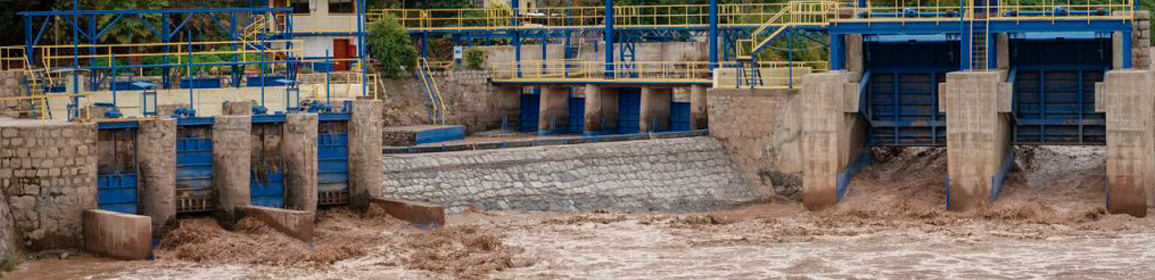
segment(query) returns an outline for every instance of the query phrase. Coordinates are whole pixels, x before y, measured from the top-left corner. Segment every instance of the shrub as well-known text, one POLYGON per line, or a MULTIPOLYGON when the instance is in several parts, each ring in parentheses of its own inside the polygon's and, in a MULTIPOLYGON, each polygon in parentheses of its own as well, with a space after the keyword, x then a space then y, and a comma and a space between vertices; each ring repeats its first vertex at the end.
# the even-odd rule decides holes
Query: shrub
POLYGON ((464 57, 466 68, 470 70, 481 70, 484 65, 486 60, 486 56, 485 52, 476 48, 472 48, 464 52, 464 57))
POLYGON ((368 37, 374 59, 379 62, 379 70, 385 76, 391 78, 395 78, 405 71, 411 71, 416 68, 417 52, 405 28, 397 21, 393 17, 388 17, 383 20, 377 21, 370 27, 368 37))

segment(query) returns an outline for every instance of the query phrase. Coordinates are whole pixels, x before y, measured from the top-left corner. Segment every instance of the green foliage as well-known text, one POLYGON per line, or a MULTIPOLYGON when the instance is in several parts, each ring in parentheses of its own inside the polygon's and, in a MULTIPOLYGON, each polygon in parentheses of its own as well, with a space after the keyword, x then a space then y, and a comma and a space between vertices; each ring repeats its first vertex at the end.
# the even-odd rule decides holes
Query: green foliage
POLYGON ((379 69, 386 77, 395 78, 404 72, 413 70, 416 66, 417 52, 405 28, 397 21, 393 18, 388 18, 375 22, 370 26, 367 38, 371 47, 373 58, 380 63, 379 69))
POLYGON ((464 52, 464 58, 466 69, 473 70, 482 70, 486 60, 486 56, 485 52, 479 49, 475 48, 471 48, 464 52))

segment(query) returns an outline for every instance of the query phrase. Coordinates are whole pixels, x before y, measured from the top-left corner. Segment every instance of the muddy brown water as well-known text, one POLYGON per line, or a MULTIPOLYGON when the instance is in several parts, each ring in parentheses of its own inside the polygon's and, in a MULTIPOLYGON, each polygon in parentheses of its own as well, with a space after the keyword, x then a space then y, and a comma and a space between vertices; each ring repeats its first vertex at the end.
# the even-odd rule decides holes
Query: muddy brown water
POLYGON ((1103 208, 1106 179, 1102 148, 1045 147, 1020 150, 1018 165, 996 203, 985 209, 963 213, 947 212, 941 183, 945 173, 945 153, 940 149, 875 150, 877 162, 854 178, 850 192, 838 206, 817 212, 806 211, 797 202, 781 201, 760 203, 739 209, 690 214, 469 212, 449 216, 450 227, 443 232, 422 231, 380 216, 360 217, 344 212, 324 212, 318 223, 319 241, 311 247, 258 228, 232 232, 202 229, 196 240, 209 240, 209 246, 162 249, 156 261, 120 262, 88 257, 27 262, 4 277, 14 279, 526 279, 718 279, 810 278, 971 279, 1145 279, 1155 277, 1155 219, 1106 214, 1103 208), (266 254, 299 254, 299 258, 269 258, 266 254), (197 259, 180 254, 207 253, 197 259), (270 249, 261 244, 271 243, 281 248, 270 249))

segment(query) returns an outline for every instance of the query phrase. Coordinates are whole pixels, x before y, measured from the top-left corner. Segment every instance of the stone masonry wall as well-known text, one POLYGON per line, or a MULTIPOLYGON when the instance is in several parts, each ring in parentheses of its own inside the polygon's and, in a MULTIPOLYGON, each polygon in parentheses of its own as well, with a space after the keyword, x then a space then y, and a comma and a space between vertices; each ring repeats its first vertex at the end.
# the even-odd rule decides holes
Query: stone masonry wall
POLYGON ((81 217, 83 210, 96 208, 96 126, 92 124, 82 124, 59 121, 17 120, 0 120, 0 189, 8 200, 16 231, 29 249, 34 250, 57 248, 79 248, 82 232, 81 217))
POLYGON ((743 176, 762 192, 794 197, 800 195, 801 187, 802 158, 800 136, 801 126, 799 96, 799 90, 775 89, 710 89, 708 95, 709 128, 711 135, 721 141, 743 176))
MULTIPOLYGON (((471 133, 500 128, 504 115, 516 120, 518 110, 495 110, 498 100, 494 97, 503 91, 489 83, 490 74, 485 71, 453 70, 455 71, 433 71, 433 76, 444 99, 447 109, 447 124, 465 125, 466 133, 471 133)), ((386 102, 384 113, 386 126, 405 126, 431 123, 428 117, 428 111, 424 102, 424 93, 420 88, 418 80, 411 78, 398 78, 400 79, 383 80, 383 98, 386 102)))
MULTIPOLYGON (((24 96, 25 95, 21 81, 23 73, 14 71, 0 71, 0 99, 4 98, 24 96)), ((31 109, 31 103, 27 101, 17 100, 10 100, 6 101, 0 101, 0 117, 18 118, 21 117, 21 112, 31 109)))
POLYGON ((439 204, 454 212, 460 212, 469 206, 490 210, 575 211, 606 209, 638 211, 702 211, 733 206, 762 198, 760 194, 752 189, 737 171, 719 141, 709 137, 687 138, 475 151, 419 154, 384 155, 385 169, 384 196, 439 204))

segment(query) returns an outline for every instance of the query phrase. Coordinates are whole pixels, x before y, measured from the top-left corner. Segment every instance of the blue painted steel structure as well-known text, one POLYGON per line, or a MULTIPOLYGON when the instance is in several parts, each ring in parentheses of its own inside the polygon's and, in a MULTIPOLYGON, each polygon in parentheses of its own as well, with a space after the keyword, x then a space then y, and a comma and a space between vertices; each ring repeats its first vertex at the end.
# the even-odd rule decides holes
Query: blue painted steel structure
POLYGON ((640 121, 641 93, 641 88, 618 88, 618 129, 617 133, 622 134, 632 134, 641 132, 640 121))
POLYGON ((870 125, 868 138, 871 145, 882 146, 928 146, 945 145, 945 115, 939 111, 938 96, 938 84, 945 81, 945 73, 958 70, 958 54, 958 44, 947 42, 942 35, 939 39, 928 42, 907 42, 903 43, 869 42, 864 44, 864 53, 865 65, 869 71, 865 85, 865 109, 863 113, 870 125))
POLYGON ((189 213, 210 211, 214 209, 213 199, 215 190, 213 180, 213 164, 211 130, 212 118, 207 119, 207 126, 203 121, 199 121, 195 118, 178 119, 178 137, 176 141, 176 181, 177 213, 189 213))
POLYGON ((691 130, 691 109, 690 102, 671 102, 670 119, 670 131, 686 131, 691 130))
POLYGON ((540 104, 540 93, 536 93, 536 89, 534 94, 519 94, 520 102, 519 123, 521 132, 537 132, 538 128, 540 104))
POLYGON ((322 113, 320 117, 320 126, 318 138, 318 204, 325 206, 347 204, 349 197, 349 187, 348 140, 347 124, 350 114, 346 113, 322 113))
POLYGON ((1015 121, 1015 142, 1021 144, 1050 144, 1105 145, 1105 114, 1094 111, 1094 83, 1103 81, 1104 73, 1112 66, 1111 41, 1109 35, 1101 35, 1096 38, 1053 40, 1031 40, 1021 39, 1011 40, 1010 53, 1013 74, 1009 78, 1013 83, 1013 106, 1015 121))
POLYGON ((581 134, 584 132, 585 116, 585 98, 580 98, 570 97, 568 101, 568 130, 567 134, 581 134))
POLYGON ((98 209, 130 214, 138 214, 139 205, 138 163, 135 150, 131 151, 121 151, 117 149, 126 146, 119 142, 129 142, 131 147, 136 147, 135 142, 138 126, 137 122, 98 123, 101 144, 97 148, 112 148, 112 158, 102 158, 98 166, 97 183, 97 205, 98 209))

